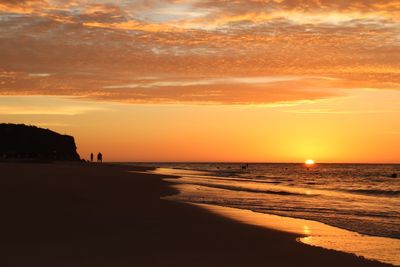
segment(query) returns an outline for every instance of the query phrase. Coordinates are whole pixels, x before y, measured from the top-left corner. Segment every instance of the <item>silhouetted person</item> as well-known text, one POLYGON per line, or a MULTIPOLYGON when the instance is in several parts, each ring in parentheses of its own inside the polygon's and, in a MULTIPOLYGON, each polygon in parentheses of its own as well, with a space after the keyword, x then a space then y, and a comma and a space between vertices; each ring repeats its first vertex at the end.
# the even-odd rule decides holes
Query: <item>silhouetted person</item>
POLYGON ((94 158, 94 156, 92 152, 90 155, 90 161, 93 162, 94 158))
POLYGON ((97 156, 97 162, 103 163, 102 162, 103 158, 102 153, 99 152, 97 156))
POLYGON ((397 173, 394 173, 389 177, 393 178, 397 178, 398 177, 397 173))

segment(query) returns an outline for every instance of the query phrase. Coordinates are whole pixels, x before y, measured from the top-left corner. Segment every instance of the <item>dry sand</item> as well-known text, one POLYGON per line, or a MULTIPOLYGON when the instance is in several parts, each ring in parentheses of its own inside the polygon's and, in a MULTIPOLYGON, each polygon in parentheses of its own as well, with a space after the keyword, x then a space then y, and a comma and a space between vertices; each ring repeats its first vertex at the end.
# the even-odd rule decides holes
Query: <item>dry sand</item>
POLYGON ((0 265, 6 267, 19 266, 23 267, 38 266, 45 267, 66 266, 70 267, 85 266, 101 267, 140 266, 319 266, 388 266, 383 264, 364 260, 353 255, 312 247, 296 242, 296 235, 239 223, 208 212, 202 208, 183 203, 178 203, 160 199, 160 196, 173 193, 166 182, 161 181, 162 176, 137 172, 129 174, 128 170, 143 171, 144 168, 102 164, 42 164, 0 163, 0 204, 1 208, 0 265))

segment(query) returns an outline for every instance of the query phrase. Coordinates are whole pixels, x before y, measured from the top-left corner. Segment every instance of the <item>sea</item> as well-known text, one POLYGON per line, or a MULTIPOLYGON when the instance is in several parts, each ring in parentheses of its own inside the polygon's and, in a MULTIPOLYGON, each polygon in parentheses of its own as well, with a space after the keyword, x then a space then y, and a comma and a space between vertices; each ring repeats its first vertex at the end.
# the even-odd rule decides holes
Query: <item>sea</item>
POLYGON ((309 166, 304 164, 282 163, 154 163, 147 163, 143 165, 155 167, 159 173, 177 175, 179 179, 167 179, 180 191, 173 200, 203 204, 207 204, 253 211, 255 212, 316 221, 367 236, 389 238, 381 240, 393 240, 396 247, 394 253, 398 253, 395 260, 388 263, 400 263, 400 164, 316 164, 309 166))

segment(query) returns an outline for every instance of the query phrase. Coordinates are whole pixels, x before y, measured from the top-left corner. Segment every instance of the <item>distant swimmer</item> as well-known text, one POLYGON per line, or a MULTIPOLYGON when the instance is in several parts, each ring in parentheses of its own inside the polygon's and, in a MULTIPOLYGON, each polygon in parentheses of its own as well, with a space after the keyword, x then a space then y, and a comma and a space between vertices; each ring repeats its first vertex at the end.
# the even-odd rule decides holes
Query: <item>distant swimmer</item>
POLYGON ((393 173, 393 174, 389 176, 392 178, 397 178, 398 177, 397 173, 393 173))
POLYGON ((102 163, 103 157, 102 153, 99 152, 97 156, 97 162, 98 162, 102 163))

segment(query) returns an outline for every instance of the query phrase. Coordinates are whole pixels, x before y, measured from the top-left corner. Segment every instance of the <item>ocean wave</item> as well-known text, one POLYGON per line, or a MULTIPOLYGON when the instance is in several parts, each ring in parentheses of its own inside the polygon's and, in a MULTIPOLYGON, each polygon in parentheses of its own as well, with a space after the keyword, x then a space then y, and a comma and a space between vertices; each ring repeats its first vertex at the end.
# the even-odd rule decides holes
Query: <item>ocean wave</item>
POLYGON ((312 195, 304 193, 293 192, 282 190, 270 190, 251 188, 247 188, 235 186, 227 185, 212 184, 202 183, 195 183, 191 182, 190 184, 195 185, 202 186, 210 188, 214 188, 227 190, 243 192, 256 193, 268 194, 288 196, 299 196, 310 197, 317 196, 314 194, 312 195))

